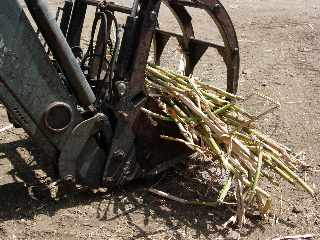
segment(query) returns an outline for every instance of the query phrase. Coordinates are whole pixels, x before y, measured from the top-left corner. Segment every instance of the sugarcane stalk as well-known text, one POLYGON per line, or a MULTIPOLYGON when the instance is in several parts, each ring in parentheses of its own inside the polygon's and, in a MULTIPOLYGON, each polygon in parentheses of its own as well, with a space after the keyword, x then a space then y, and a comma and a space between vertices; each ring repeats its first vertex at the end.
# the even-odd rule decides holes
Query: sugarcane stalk
POLYGON ((291 178, 296 180, 311 196, 314 196, 314 190, 309 186, 295 173, 282 162, 278 159, 269 154, 270 158, 271 156, 272 161, 276 162, 276 164, 282 168, 291 178))
POLYGON ((171 117, 167 117, 157 113, 155 113, 147 109, 142 107, 143 108, 140 108, 142 112, 143 112, 147 115, 157 119, 165 121, 174 122, 174 121, 171 117))
POLYGON ((189 142, 183 139, 177 138, 172 137, 164 135, 160 135, 160 138, 171 141, 173 141, 181 143, 185 145, 191 149, 198 152, 203 155, 205 155, 205 153, 204 153, 206 150, 195 144, 191 142, 189 142))
POLYGON ((293 180, 290 175, 289 175, 280 168, 274 164, 273 163, 270 156, 266 153, 264 155, 263 161, 271 168, 283 178, 288 182, 293 185, 295 185, 293 180))
MULTIPOLYGON (((261 194, 262 195, 266 198, 271 198, 271 195, 269 193, 262 189, 258 186, 256 188, 256 192, 261 194)), ((251 185, 251 183, 248 179, 244 178, 243 179, 244 184, 245 182, 246 187, 250 187, 251 185)))
POLYGON ((256 191, 257 184, 260 178, 262 165, 263 153, 262 149, 260 146, 259 153, 258 162, 255 176, 254 177, 252 184, 251 191, 254 192, 256 191))
POLYGON ((167 199, 178 202, 182 204, 191 205, 202 206, 213 207, 217 207, 219 203, 217 202, 200 201, 192 200, 188 200, 175 196, 159 190, 153 188, 149 188, 148 191, 152 193, 167 199))
MULTIPOLYGON (((166 70, 165 70, 162 68, 156 66, 155 68, 160 71, 160 72, 156 72, 160 74, 158 76, 160 75, 161 77, 160 73, 161 72, 164 76, 165 74, 168 78, 166 79, 169 80, 169 81, 175 83, 173 82, 177 82, 182 85, 187 86, 188 86, 188 83, 184 80, 176 75, 171 73, 170 71, 166 70), (172 81, 173 78, 176 81, 172 81)), ((148 71, 153 69, 152 68, 148 66, 147 66, 146 70, 148 71)))
MULTIPOLYGON (((230 190, 233 182, 238 182, 238 194, 241 198, 238 205, 243 213, 247 207, 243 199, 249 195, 251 205, 255 199, 263 216, 271 207, 271 195, 259 186, 260 180, 266 179, 274 185, 279 185, 270 174, 271 171, 276 173, 285 180, 295 186, 300 186, 311 195, 314 196, 314 190, 294 172, 301 163, 294 157, 289 154, 291 150, 255 129, 254 123, 260 118, 280 107, 279 103, 259 93, 257 95, 276 105, 255 117, 239 106, 235 104, 234 100, 246 101, 255 94, 245 98, 234 95, 225 91, 197 80, 192 77, 188 77, 155 65, 149 64, 146 71, 146 81, 147 89, 160 99, 158 104, 162 106, 163 115, 155 113, 142 109, 144 113, 156 119, 175 122, 179 129, 181 134, 184 139, 167 136, 160 136, 164 139, 179 142, 200 153, 207 156, 216 155, 223 168, 230 175, 219 192, 218 201, 208 204, 214 206, 224 200, 230 190), (199 146, 202 142, 204 145, 199 146)), ((187 201, 193 204, 201 204, 201 201, 187 201)), ((239 214, 239 218, 243 218, 243 214, 239 214)))
POLYGON ((219 98, 218 96, 212 93, 208 93, 204 91, 203 90, 203 94, 208 100, 213 101, 211 102, 219 106, 222 106, 229 103, 229 101, 219 98))
POLYGON ((234 106, 234 105, 233 103, 229 103, 225 105, 224 106, 217 109, 213 112, 213 113, 217 115, 221 114, 225 112, 234 106))
MULTIPOLYGON (((230 163, 234 168, 235 169, 238 171, 238 174, 245 175, 247 178, 248 176, 248 171, 240 164, 239 160, 232 157, 229 157, 229 161, 230 163)), ((236 173, 235 175, 237 175, 236 173)))
POLYGON ((265 142, 281 153, 283 154, 284 151, 290 151, 290 149, 285 146, 281 144, 276 142, 270 138, 258 131, 259 130, 253 129, 248 129, 249 133, 252 133, 257 136, 257 137, 265 142))
MULTIPOLYGON (((217 136, 221 136, 226 132, 221 131, 221 129, 213 123, 211 119, 198 108, 190 99, 181 94, 176 92, 177 93, 173 93, 172 95, 175 96, 185 104, 194 114, 202 119, 210 128, 217 136)), ((170 94, 171 96, 171 92, 170 94)))
POLYGON ((233 171, 233 166, 231 165, 230 164, 227 159, 224 155, 223 152, 212 136, 212 134, 211 130, 208 126, 204 125, 202 125, 204 140, 207 144, 211 151, 218 156, 221 161, 222 165, 223 165, 225 170, 229 171, 233 171))
POLYGON ((200 80, 198 83, 200 87, 204 88, 205 89, 212 90, 216 92, 225 97, 237 100, 246 100, 243 97, 236 95, 230 93, 218 88, 214 87, 214 86, 203 83, 200 80))
POLYGON ((223 186, 223 187, 219 193, 218 200, 216 201, 222 203, 227 195, 231 187, 233 180, 233 175, 230 175, 225 182, 223 186))
POLYGON ((153 77, 152 80, 152 82, 150 81, 151 86, 155 84, 157 84, 163 87, 164 88, 168 91, 175 91, 180 93, 184 93, 183 94, 187 91, 187 89, 183 89, 173 85, 169 83, 158 78, 153 77), (152 83, 154 84, 151 84, 152 83))

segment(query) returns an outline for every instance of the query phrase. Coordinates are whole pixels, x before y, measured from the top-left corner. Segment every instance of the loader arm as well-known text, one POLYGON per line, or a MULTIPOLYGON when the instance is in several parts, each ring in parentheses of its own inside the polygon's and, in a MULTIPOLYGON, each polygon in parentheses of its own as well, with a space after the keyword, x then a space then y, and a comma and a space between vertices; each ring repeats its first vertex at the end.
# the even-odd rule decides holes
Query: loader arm
MULTIPOLYGON (((78 98, 76 93, 86 93, 90 86, 81 86, 78 82, 78 89, 72 89, 71 78, 67 79, 67 74, 59 73, 50 60, 45 50, 18 1, 14 0, 5 0, 0 3, 0 97, 1 101, 7 108, 9 113, 29 135, 37 146, 41 147, 46 156, 42 159, 48 159, 48 164, 58 164, 59 168, 59 177, 70 180, 76 177, 86 184, 96 184, 100 182, 100 176, 94 179, 86 180, 90 170, 83 170, 83 176, 76 172, 76 162, 84 162, 86 157, 94 159, 100 170, 104 165, 105 152, 97 144, 93 136, 99 129, 98 122, 107 121, 107 117, 99 115, 86 120, 81 116, 80 107, 89 104, 89 98, 82 98, 84 94, 78 98), (86 131, 79 133, 82 123, 87 124, 86 131), (81 144, 76 145, 74 139, 81 139, 81 144), (90 126, 86 123, 91 120, 90 126), (91 146, 88 150, 86 146, 91 146)), ((71 54, 70 58, 76 63, 75 57, 71 54)), ((79 70, 78 74, 82 74, 79 66, 79 70)), ((69 59, 63 59, 66 63, 69 59)), ((61 66, 69 67, 65 64, 61 66)), ((59 36, 60 32, 55 35, 59 36)))
POLYGON ((48 9, 46 0, 25 0, 26 6, 35 24, 34 28, 17 0, 0 0, 0 100, 6 107, 11 118, 27 132, 34 143, 42 149, 45 154, 43 160, 56 167, 56 178, 93 187, 120 185, 133 179, 156 174, 174 165, 193 153, 184 146, 160 138, 160 134, 180 137, 179 131, 174 123, 160 122, 155 125, 150 117, 139 110, 143 107, 158 112, 160 107, 147 95, 145 87, 145 71, 150 52, 154 53, 153 63, 161 64, 161 56, 170 38, 177 38, 185 64, 182 69, 186 75, 191 74, 201 58, 210 47, 217 50, 227 68, 226 87, 229 92, 236 93, 239 70, 239 55, 237 38, 230 18, 219 0, 132 0, 132 7, 123 6, 114 2, 90 0, 65 0, 60 26, 48 9), (221 45, 196 39, 194 34, 192 18, 186 7, 200 9, 209 16, 217 26, 223 41, 221 45), (159 29, 158 15, 163 3, 168 7, 179 24, 182 35, 159 29), (81 40, 89 6, 96 8, 89 44, 84 49, 81 40), (126 22, 119 24, 116 13, 126 14, 126 22), (44 39, 40 41, 39 32, 44 39))

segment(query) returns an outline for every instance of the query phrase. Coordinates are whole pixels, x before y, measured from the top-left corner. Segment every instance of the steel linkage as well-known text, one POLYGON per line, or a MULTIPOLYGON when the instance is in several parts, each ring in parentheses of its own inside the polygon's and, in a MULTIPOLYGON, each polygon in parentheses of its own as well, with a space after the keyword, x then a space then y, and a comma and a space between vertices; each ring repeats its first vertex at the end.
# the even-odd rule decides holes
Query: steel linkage
POLYGON ((160 60, 170 38, 176 38, 181 49, 185 63, 183 71, 187 75, 192 74, 197 64, 209 48, 216 49, 226 65, 227 71, 227 92, 236 93, 238 84, 239 68, 239 49, 236 34, 230 18, 220 1, 216 0, 134 0, 131 7, 121 5, 114 2, 90 0, 75 0, 72 13, 70 13, 70 2, 66 1, 61 26, 66 35, 67 40, 76 57, 81 59, 81 67, 97 98, 95 106, 98 110, 112 115, 112 123, 113 129, 111 145, 107 147, 107 155, 102 180, 103 184, 109 185, 122 183, 152 171, 159 165, 164 166, 163 159, 174 162, 182 153, 191 154, 183 147, 179 147, 158 137, 166 129, 170 129, 170 134, 178 133, 177 129, 171 124, 165 123, 154 126, 147 117, 140 112, 140 107, 156 108, 156 104, 152 103, 145 93, 144 83, 145 69, 152 47, 154 55, 153 59, 156 64, 161 64, 160 60), (224 44, 218 44, 196 39, 194 29, 194 23, 192 17, 188 11, 189 7, 199 9, 208 14, 219 31, 224 44), (179 24, 182 34, 165 31, 159 28, 158 19, 161 4, 166 5, 179 24), (95 7, 96 11, 89 43, 84 55, 81 46, 81 38, 86 17, 89 6, 95 7), (125 24, 120 25, 116 17, 117 12, 127 15, 125 24), (66 32, 66 22, 68 27, 66 32))
MULTIPOLYGON (((239 53, 237 37, 230 18, 222 4, 217 0, 133 0, 131 7, 121 5, 115 2, 91 0, 66 0, 64 6, 59 28, 55 18, 50 16, 45 0, 24 0, 50 51, 45 52, 37 35, 26 18, 19 18, 20 23, 8 17, 3 21, 9 23, 2 27, 12 39, 16 39, 14 29, 19 25, 27 29, 19 40, 29 39, 27 45, 33 52, 28 56, 28 51, 19 44, 10 47, 16 52, 17 56, 25 55, 34 74, 29 74, 25 67, 20 69, 21 77, 8 67, 13 58, 9 56, 5 59, 5 63, 0 70, 1 98, 12 116, 46 152, 53 156, 52 164, 58 171, 58 175, 62 181, 78 182, 92 187, 119 185, 136 178, 156 174, 173 165, 192 153, 186 147, 160 138, 161 134, 179 137, 179 131, 173 122, 160 122, 156 124, 140 110, 144 107, 157 112, 159 107, 145 92, 145 71, 150 55, 154 53, 153 62, 160 65, 162 56, 170 38, 175 38, 180 46, 185 64, 183 70, 186 75, 192 74, 195 68, 208 49, 212 48, 217 50, 227 68, 227 90, 234 94, 237 90, 239 71, 239 53), (208 14, 219 31, 223 44, 218 44, 197 39, 194 30, 194 20, 189 12, 189 8, 199 9, 208 14), (182 34, 165 31, 159 28, 159 16, 162 4, 167 6, 179 24, 182 34), (84 27, 88 18, 88 10, 95 8, 94 18, 88 46, 83 48, 84 27), (126 21, 120 25, 119 14, 126 15, 126 21), (37 105, 30 101, 29 95, 38 101, 37 105), (19 82, 25 89, 17 88, 19 82), (26 89, 34 94, 26 95, 26 89), (22 82, 21 76, 29 80, 22 82)), ((22 10, 17 0, 13 1, 5 0, 3 4, 10 6, 10 11, 0 8, 4 16, 18 15, 22 10)), ((23 66, 19 57, 17 66, 23 66)), ((4 42, 10 42, 8 36, 4 42)))

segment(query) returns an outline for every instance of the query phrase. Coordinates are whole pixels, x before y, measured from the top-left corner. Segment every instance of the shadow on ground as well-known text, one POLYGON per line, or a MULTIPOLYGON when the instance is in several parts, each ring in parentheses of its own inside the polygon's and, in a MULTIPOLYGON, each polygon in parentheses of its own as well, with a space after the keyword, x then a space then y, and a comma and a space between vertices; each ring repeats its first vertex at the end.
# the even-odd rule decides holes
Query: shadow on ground
MULTIPOLYGON (((135 239, 139 238, 150 239, 155 235, 165 231, 170 231, 175 239, 184 239, 179 230, 186 228, 193 229, 196 238, 201 236, 210 240, 212 235, 226 237, 230 233, 229 229, 225 229, 221 226, 235 213, 231 209, 223 207, 212 208, 203 206, 193 206, 185 205, 161 198, 153 195, 146 190, 149 186, 156 184, 158 189, 189 199, 199 199, 204 196, 207 199, 216 199, 216 194, 208 190, 208 185, 191 174, 175 169, 168 172, 163 176, 145 181, 140 180, 129 184, 122 188, 112 190, 106 193, 93 193, 87 190, 70 193, 66 196, 57 201, 50 198, 49 192, 42 180, 39 180, 36 173, 38 166, 34 164, 27 163, 17 149, 24 148, 31 152, 33 158, 31 162, 37 161, 38 151, 32 147, 31 142, 27 139, 0 145, 0 151, 2 154, 0 158, 0 167, 5 159, 9 159, 14 168, 8 173, 13 177, 14 181, 0 186, 0 223, 6 221, 24 219, 33 219, 40 214, 45 214, 51 217, 55 215, 58 210, 71 208, 84 205, 91 205, 96 208, 92 214, 97 221, 112 222, 118 219, 122 219, 133 229, 135 234, 131 239, 135 239), (147 226, 155 222, 165 223, 166 229, 151 229, 141 227, 141 215, 143 220, 143 226, 147 226), (35 185, 38 192, 39 200, 35 200, 31 197, 27 186, 35 185), (139 224, 135 223, 139 214, 139 224), (22 178, 25 182, 18 181, 22 178)), ((257 219, 253 219, 245 228, 245 235, 250 234, 254 229, 258 227, 264 230, 257 219)))

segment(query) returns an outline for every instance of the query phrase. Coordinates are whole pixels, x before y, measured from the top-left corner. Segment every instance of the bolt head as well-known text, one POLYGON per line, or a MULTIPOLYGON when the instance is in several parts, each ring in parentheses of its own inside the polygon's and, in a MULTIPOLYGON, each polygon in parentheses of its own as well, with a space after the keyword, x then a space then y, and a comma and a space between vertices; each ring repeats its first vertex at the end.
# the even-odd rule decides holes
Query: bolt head
POLYGON ((116 150, 113 154, 113 158, 116 159, 124 159, 126 154, 125 153, 122 149, 118 149, 120 150, 116 150))
POLYGON ((156 11, 153 10, 150 14, 150 19, 153 21, 155 21, 157 17, 157 15, 156 11))
POLYGON ((218 4, 215 4, 212 8, 213 11, 216 11, 220 9, 221 5, 217 3, 218 4))

